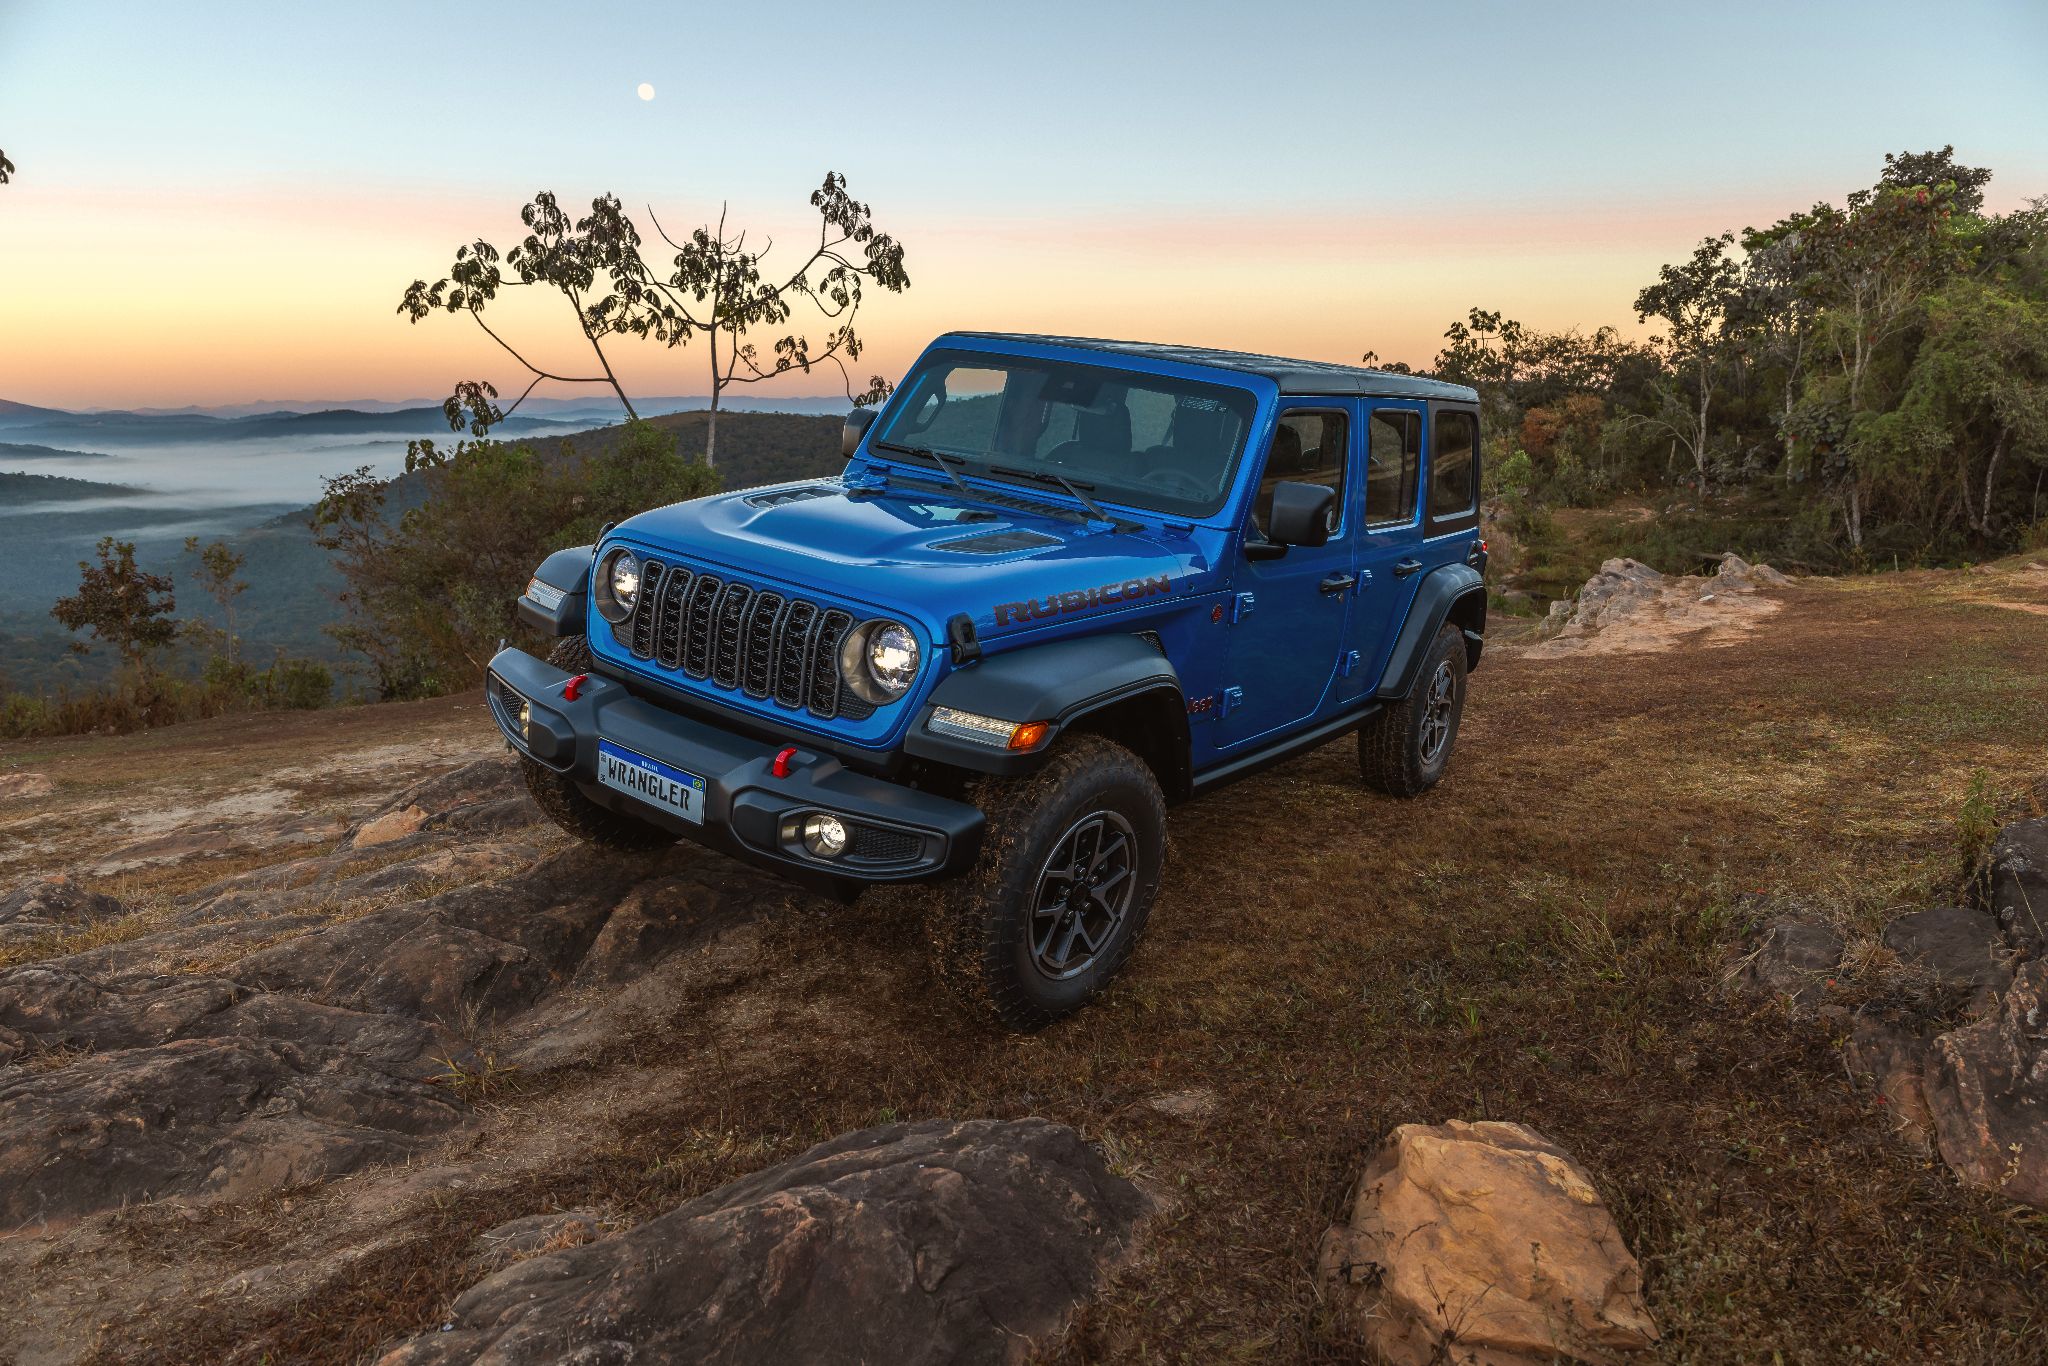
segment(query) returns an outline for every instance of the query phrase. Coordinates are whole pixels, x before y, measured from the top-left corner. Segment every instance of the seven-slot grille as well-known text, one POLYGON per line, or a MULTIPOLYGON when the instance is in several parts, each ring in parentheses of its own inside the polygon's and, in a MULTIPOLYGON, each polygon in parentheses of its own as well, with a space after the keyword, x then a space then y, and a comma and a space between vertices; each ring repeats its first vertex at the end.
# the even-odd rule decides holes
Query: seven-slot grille
POLYGON ((657 560, 643 559, 640 599, 632 618, 613 627, 614 637, 636 657, 683 675, 824 718, 865 719, 874 707, 843 687, 838 661, 839 647, 856 622, 849 612, 657 560))

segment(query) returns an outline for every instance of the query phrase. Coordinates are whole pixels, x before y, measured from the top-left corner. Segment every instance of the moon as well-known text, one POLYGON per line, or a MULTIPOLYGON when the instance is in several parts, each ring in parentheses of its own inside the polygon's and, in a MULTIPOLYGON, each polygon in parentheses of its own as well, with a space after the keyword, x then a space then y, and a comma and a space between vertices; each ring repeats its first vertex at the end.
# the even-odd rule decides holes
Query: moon
POLYGON ((637 86, 637 94, 642 101, 652 101, 655 96, 655 89, 651 83, 643 82, 637 86))

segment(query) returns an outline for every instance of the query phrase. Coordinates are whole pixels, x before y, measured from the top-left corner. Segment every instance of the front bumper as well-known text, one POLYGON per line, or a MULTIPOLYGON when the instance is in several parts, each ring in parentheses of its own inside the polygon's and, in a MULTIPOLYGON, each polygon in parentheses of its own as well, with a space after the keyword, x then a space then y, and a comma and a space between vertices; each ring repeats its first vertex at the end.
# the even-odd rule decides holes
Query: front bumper
POLYGON ((985 818, 975 806, 849 770, 839 760, 799 747, 784 778, 772 772, 778 750, 636 697, 620 681, 588 674, 574 702, 562 696, 569 674, 517 649, 504 649, 490 661, 487 695, 494 719, 516 751, 566 776, 592 801, 748 861, 807 881, 883 883, 933 880, 964 872, 978 854, 985 818), (598 738, 604 739, 705 779, 704 821, 699 824, 599 784, 596 775, 598 738), (806 853, 792 831, 805 815, 822 812, 840 817, 854 835, 844 856, 823 860, 806 853), (526 702, 530 718, 523 735, 515 712, 518 699, 526 702))

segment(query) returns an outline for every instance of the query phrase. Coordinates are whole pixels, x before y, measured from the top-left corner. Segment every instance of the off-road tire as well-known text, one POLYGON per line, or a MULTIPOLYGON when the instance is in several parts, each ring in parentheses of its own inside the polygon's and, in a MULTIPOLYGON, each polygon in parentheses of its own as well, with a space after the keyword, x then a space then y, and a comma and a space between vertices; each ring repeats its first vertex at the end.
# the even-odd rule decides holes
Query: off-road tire
POLYGON ((933 890, 928 926, 937 974, 971 1016, 1000 1028, 1024 1033, 1042 1028, 1090 1002, 1126 964, 1156 899, 1166 851, 1165 801, 1153 772, 1133 752, 1100 736, 1081 734, 1060 740, 1042 770, 1022 778, 978 780, 969 795, 986 814, 987 826, 978 860, 970 872, 933 890), (1041 969, 1033 951, 1034 913, 1047 886, 1048 861, 1090 818, 1108 813, 1121 827, 1103 829, 1124 836, 1133 856, 1131 897, 1101 945, 1077 974, 1057 980, 1041 969))
POLYGON ((1467 655, 1463 631, 1454 624, 1446 624, 1435 638, 1407 695, 1368 719, 1359 730, 1357 740, 1359 766, 1364 783, 1375 791, 1401 798, 1415 798, 1435 785, 1446 770, 1455 744, 1466 693, 1467 655), (1447 683, 1449 690, 1448 716, 1432 715, 1432 693, 1447 683), (1438 734, 1432 721, 1447 727, 1438 734))
MULTIPOLYGON (((678 837, 650 823, 603 807, 583 794, 569 778, 521 754, 521 763, 527 788, 541 811, 568 833, 588 843, 619 852, 643 852, 670 847, 678 837)), ((562 639, 548 656, 550 665, 571 673, 590 672, 591 656, 586 639, 579 635, 562 639)))

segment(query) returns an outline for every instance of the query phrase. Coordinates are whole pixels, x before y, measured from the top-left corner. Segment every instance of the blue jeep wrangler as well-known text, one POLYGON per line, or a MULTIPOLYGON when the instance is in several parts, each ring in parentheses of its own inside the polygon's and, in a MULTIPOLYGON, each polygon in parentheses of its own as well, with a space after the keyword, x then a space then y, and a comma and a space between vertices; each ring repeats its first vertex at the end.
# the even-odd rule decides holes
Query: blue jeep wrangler
POLYGON ((940 974, 976 1012, 1014 1029, 1035 1029, 1086 1004, 1127 961, 1161 885, 1168 805, 1355 730, 1364 785, 1403 798, 1425 792, 1445 771, 1486 620, 1476 392, 1463 386, 1358 368, 1186 347, 956 332, 934 342, 885 406, 847 419, 842 475, 716 495, 643 513, 543 562, 517 605, 522 621, 559 641, 548 661, 508 648, 490 663, 489 700, 543 810, 579 838, 617 849, 647 849, 686 838, 843 893, 874 883, 931 882, 930 927, 940 974))

